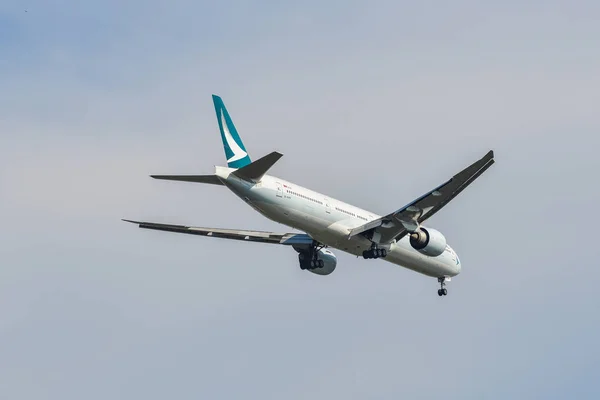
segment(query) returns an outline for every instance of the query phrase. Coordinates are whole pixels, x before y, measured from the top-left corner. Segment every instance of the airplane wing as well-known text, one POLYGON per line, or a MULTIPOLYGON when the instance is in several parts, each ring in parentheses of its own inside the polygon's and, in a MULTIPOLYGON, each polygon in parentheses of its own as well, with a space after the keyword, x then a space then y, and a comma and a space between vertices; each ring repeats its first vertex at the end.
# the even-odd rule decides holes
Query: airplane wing
POLYGON ((176 181, 190 182, 211 184, 218 185, 224 185, 222 181, 215 175, 151 175, 152 178, 157 179, 176 181))
POLYGON ((491 149, 486 155, 457 174, 446 182, 401 208, 385 216, 353 229, 349 233, 348 238, 360 234, 368 234, 379 243, 388 243, 395 239, 397 242, 409 232, 413 232, 418 229, 419 225, 439 211, 494 163, 494 154, 491 149))
POLYGON ((140 228, 189 234, 212 237, 255 242, 277 244, 299 246, 310 246, 313 242, 313 238, 306 234, 286 233, 277 233, 261 231, 242 230, 196 227, 180 225, 176 225, 148 222, 143 222, 123 219, 123 221, 137 224, 140 228))

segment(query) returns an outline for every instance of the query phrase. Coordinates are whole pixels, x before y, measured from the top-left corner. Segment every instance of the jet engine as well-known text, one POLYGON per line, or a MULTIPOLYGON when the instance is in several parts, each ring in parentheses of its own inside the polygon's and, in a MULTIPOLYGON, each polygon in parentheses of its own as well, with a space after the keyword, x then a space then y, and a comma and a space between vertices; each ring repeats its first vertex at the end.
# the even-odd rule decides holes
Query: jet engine
POLYGON ((443 234, 436 230, 429 228, 426 229, 422 227, 417 231, 410 234, 410 243, 413 248, 423 254, 434 257, 441 255, 445 250, 447 243, 443 234))
POLYGON ((301 269, 307 270, 315 274, 322 275, 328 275, 332 273, 335 269, 337 264, 337 259, 334 253, 326 249, 321 249, 317 251, 317 256, 315 260, 311 258, 308 252, 303 251, 299 252, 299 261, 301 269))

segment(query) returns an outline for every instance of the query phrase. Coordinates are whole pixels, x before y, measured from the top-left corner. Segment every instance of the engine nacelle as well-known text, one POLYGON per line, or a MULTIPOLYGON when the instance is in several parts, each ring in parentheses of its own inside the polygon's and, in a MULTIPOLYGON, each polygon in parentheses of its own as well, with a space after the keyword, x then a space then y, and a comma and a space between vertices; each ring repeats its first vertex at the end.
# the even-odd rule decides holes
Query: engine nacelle
POLYGON ((304 252, 300 252, 299 256, 299 260, 301 269, 305 269, 315 274, 322 275, 328 275, 332 273, 335 269, 337 265, 337 258, 334 253, 326 249, 320 249, 317 253, 317 260, 321 261, 323 266, 311 267, 311 260, 308 254, 304 252))
POLYGON ((413 248, 423 254, 434 257, 443 254, 446 248, 447 242, 443 234, 436 230, 429 228, 426 229, 422 227, 418 231, 410 234, 410 243, 413 248))

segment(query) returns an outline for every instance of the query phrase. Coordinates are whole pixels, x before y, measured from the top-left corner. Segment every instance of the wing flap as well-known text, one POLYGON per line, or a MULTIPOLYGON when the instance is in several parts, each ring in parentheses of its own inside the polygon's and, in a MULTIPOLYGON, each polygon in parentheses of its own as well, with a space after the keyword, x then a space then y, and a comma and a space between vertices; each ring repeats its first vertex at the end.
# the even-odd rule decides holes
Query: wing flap
POLYGON ((123 221, 137 224, 139 228, 180 233, 220 238, 265 243, 288 245, 310 245, 313 241, 312 237, 306 234, 292 233, 276 233, 263 231, 241 230, 214 228, 197 227, 181 225, 166 224, 150 222, 146 222, 123 219, 123 221))
POLYGON ((384 223, 384 219, 380 218, 350 230, 349 233, 348 238, 352 238, 351 237, 369 230, 376 228, 380 226, 384 223))

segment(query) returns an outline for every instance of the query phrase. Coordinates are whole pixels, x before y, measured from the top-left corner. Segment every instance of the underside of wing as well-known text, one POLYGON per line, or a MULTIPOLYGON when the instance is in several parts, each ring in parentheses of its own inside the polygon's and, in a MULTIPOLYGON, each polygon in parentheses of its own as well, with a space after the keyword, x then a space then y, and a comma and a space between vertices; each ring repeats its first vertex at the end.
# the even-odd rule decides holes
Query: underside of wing
POLYGON ((124 219, 122 221, 138 224, 139 228, 181 233, 204 236, 229 239, 255 242, 298 246, 311 245, 313 241, 312 237, 306 234, 296 233, 277 233, 262 231, 240 230, 216 228, 195 227, 189 226, 136 221, 124 219))
POLYGON ((178 181, 198 183, 212 184, 217 185, 224 185, 222 181, 215 175, 151 175, 152 178, 156 179, 165 180, 178 181))
POLYGON ((490 150, 486 155, 451 178, 451 179, 405 206, 377 220, 368 223, 350 231, 349 237, 360 234, 365 234, 371 237, 376 237, 378 243, 388 243, 394 240, 399 240, 409 232, 415 232, 423 222, 432 216, 447 204, 494 163, 494 153, 490 150))

